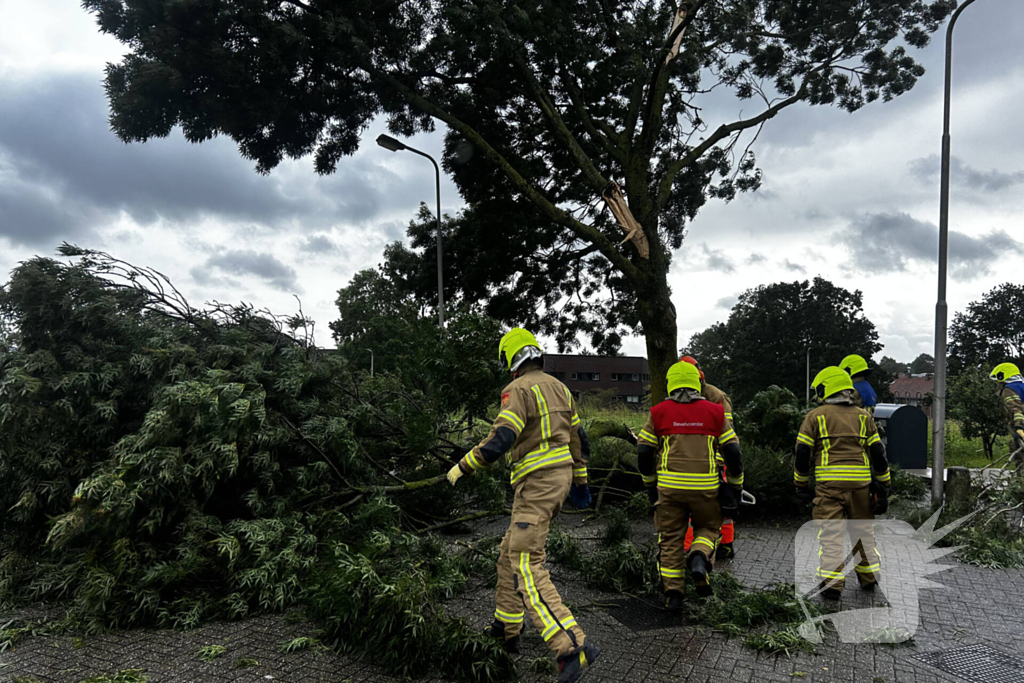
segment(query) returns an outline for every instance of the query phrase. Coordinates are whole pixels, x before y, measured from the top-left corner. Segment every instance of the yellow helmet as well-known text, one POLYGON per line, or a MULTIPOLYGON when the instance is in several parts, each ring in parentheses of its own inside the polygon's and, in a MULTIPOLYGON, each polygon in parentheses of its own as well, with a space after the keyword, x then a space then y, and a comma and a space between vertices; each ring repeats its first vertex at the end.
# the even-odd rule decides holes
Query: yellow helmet
POLYGON ((867 361, 860 355, 852 354, 845 357, 840 363, 838 367, 845 371, 852 377, 865 372, 869 369, 867 361))
POLYGON ((700 371, 693 365, 687 362, 681 362, 676 363, 670 367, 667 373, 667 389, 670 394, 680 388, 689 388, 697 391, 701 391, 701 382, 700 371))
POLYGON ((539 344, 533 334, 523 328, 513 328, 502 336, 499 345, 499 362, 511 372, 515 372, 524 361, 530 358, 538 358, 542 355, 539 344), (527 353, 517 358, 517 354, 528 346, 536 349, 536 353, 527 353))
POLYGON ((991 380, 1005 382, 1013 377, 1021 374, 1020 369, 1014 364, 1007 361, 996 366, 990 375, 991 380))
POLYGON ((818 399, 823 400, 841 391, 853 388, 853 383, 850 375, 847 371, 836 366, 829 366, 820 371, 813 380, 811 387, 818 399))

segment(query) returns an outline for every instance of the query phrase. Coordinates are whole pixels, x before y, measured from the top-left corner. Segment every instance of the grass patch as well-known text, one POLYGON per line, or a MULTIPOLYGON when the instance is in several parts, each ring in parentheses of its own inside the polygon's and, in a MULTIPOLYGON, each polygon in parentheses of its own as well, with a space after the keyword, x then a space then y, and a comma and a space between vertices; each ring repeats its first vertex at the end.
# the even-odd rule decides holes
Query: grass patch
POLYGON ((301 636, 280 644, 279 651, 283 653, 291 653, 309 650, 319 652, 326 649, 318 637, 311 637, 301 636))
POLYGON ((222 656, 226 651, 226 647, 222 645, 211 645, 202 647, 197 653, 197 656, 200 661, 206 662, 210 662, 222 656))
POLYGON ((235 669, 241 669, 252 668, 260 666, 259 661, 254 658, 248 657, 242 657, 235 660, 233 665, 235 669))

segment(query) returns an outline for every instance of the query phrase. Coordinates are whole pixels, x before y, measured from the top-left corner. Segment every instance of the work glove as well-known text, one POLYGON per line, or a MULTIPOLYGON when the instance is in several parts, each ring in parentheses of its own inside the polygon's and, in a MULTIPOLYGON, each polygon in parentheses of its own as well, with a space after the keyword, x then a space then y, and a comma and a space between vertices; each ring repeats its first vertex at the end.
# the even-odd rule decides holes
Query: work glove
POLYGON ((874 481, 870 486, 870 490, 873 500, 872 514, 877 515, 881 515, 886 513, 888 509, 888 486, 880 482, 874 481))
POLYGON ((722 515, 728 517, 735 518, 738 516, 740 501, 740 490, 729 484, 723 484, 719 486, 718 495, 722 515))
POLYGON ((588 484, 582 484, 580 485, 572 485, 570 491, 571 498, 573 503, 577 509, 584 509, 589 507, 591 503, 591 496, 588 484))
POLYGON ((1024 429, 1015 429, 1014 445, 1014 450, 1021 448, 1024 444, 1024 429))
POLYGON ((453 486, 455 486, 456 482, 463 476, 465 475, 460 465, 461 464, 457 464, 448 471, 446 476, 449 483, 453 486))
POLYGON ((652 507, 656 505, 659 496, 657 486, 653 486, 646 489, 650 504, 652 507))
POLYGON ((799 502, 803 504, 809 504, 813 502, 815 496, 813 491, 808 486, 796 486, 796 497, 799 502))

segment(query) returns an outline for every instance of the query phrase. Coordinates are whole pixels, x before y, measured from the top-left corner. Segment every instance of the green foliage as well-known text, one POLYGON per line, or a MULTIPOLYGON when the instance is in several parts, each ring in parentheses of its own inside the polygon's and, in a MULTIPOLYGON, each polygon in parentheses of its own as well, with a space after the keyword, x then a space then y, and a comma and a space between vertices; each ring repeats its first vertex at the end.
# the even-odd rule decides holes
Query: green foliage
POLYGON ((890 465, 891 477, 889 489, 889 498, 891 503, 900 500, 916 501, 920 499, 928 492, 929 488, 924 479, 918 476, 906 473, 896 465, 890 465))
POLYGON ((971 302, 965 311, 956 313, 950 326, 949 362, 951 372, 955 373, 972 366, 985 365, 989 367, 1008 361, 1024 365, 1024 316, 1020 315, 1024 307, 1024 285, 1012 283, 1003 283, 985 294, 981 301, 971 302))
POLYGON ((582 569, 584 565, 584 557, 578 539, 574 536, 557 527, 552 527, 549 532, 545 548, 548 559, 566 567, 576 569, 582 569))
POLYGON ((235 659, 233 666, 235 669, 239 669, 252 668, 260 666, 259 661, 254 658, 245 657, 235 659))
POLYGON ((792 515, 801 512, 793 496, 794 487, 793 480, 794 465, 792 451, 778 451, 751 445, 743 444, 744 488, 756 497, 757 505, 753 507, 742 507, 741 514, 745 517, 768 517, 792 515))
POLYGON ((147 683, 148 679, 143 669, 128 669, 120 671, 113 675, 101 675, 84 679, 79 683, 147 683))
POLYGON ((796 396, 804 395, 807 386, 805 350, 811 345, 812 375, 825 366, 835 364, 849 353, 857 353, 868 359, 881 348, 875 326, 863 313, 863 295, 859 290, 851 292, 817 276, 811 281, 763 285, 745 292, 733 308, 726 323, 719 323, 694 336, 683 351, 699 359, 710 381, 727 392, 738 406, 750 401, 762 387, 774 385, 790 390, 796 396))
POLYGON ((320 652, 326 649, 318 637, 306 636, 300 636, 284 642, 280 644, 279 649, 282 653, 292 653, 302 651, 307 651, 320 652))
POLYGON ((968 367, 950 378, 948 406, 949 417, 958 421, 961 435, 969 439, 980 439, 987 459, 992 459, 996 435, 1007 432, 1007 421, 1002 400, 999 398, 998 385, 987 377, 990 371, 981 367, 968 367))
POLYGON ((309 597, 310 616, 324 623, 326 642, 344 651, 367 655, 395 676, 419 676, 435 668, 454 680, 492 681, 509 680, 514 676, 514 665, 501 645, 459 621, 446 616, 440 601, 453 595, 466 579, 463 559, 449 552, 436 537, 418 538, 398 530, 379 527, 356 547, 334 542, 330 560, 315 574, 309 597))
POLYGON ((795 628, 789 627, 781 630, 765 633, 752 634, 745 639, 744 644, 758 652, 771 655, 783 654, 788 657, 801 651, 814 651, 814 645, 799 635, 795 628))
POLYGON ((629 516, 635 518, 642 518, 650 516, 653 512, 653 507, 650 502, 650 499, 646 491, 634 492, 627 502, 624 509, 629 516))
POLYGON ((920 353, 911 363, 909 367, 910 374, 922 374, 934 372, 934 357, 926 353, 920 353))
POLYGON ((632 534, 632 530, 630 526, 629 518, 625 511, 616 507, 609 507, 605 513, 606 523, 602 541, 606 546, 614 546, 621 542, 630 538, 632 534))
POLYGON ((197 653, 197 656, 200 661, 207 662, 213 661, 221 656, 226 652, 227 648, 222 645, 211 645, 202 647, 197 653))
POLYGON ((623 540, 610 548, 584 556, 582 572, 594 587, 604 590, 650 595, 659 594, 661 590, 661 580, 657 570, 657 546, 651 542, 639 547, 630 540, 623 540))
POLYGON ((736 428, 744 444, 750 443, 763 447, 776 450, 792 450, 796 436, 806 412, 806 406, 792 391, 773 385, 755 394, 751 400, 736 411, 736 428))

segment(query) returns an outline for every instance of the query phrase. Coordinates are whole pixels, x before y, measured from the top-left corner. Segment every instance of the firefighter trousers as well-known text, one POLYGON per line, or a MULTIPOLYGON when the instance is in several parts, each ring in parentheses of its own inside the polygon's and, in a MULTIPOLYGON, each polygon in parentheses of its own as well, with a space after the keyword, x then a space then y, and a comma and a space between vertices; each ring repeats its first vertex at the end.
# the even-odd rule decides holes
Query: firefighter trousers
POLYGON ((691 553, 702 553, 712 566, 723 520, 716 490, 708 491, 696 491, 675 489, 658 486, 658 500, 655 507, 655 527, 658 534, 659 554, 659 571, 662 578, 664 591, 684 591, 686 565, 691 553), (692 523, 694 536, 688 552, 684 549, 688 526, 692 523))
POLYGON ((497 569, 498 576, 495 619, 505 624, 505 639, 515 638, 520 633, 527 613, 549 648, 558 656, 568 654, 584 643, 586 636, 562 601, 545 566, 545 546, 551 520, 559 511, 569 491, 572 480, 572 464, 536 470, 526 476, 515 492, 510 526, 501 543, 497 569))
POLYGON ((842 590, 845 584, 845 570, 847 555, 845 548, 845 537, 849 535, 851 555, 858 560, 855 569, 860 585, 866 586, 877 582, 880 572, 880 558, 875 545, 871 494, 867 486, 852 490, 845 490, 819 485, 814 500, 813 519, 817 521, 820 561, 816 577, 822 582, 827 582, 828 586, 842 590))

